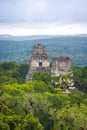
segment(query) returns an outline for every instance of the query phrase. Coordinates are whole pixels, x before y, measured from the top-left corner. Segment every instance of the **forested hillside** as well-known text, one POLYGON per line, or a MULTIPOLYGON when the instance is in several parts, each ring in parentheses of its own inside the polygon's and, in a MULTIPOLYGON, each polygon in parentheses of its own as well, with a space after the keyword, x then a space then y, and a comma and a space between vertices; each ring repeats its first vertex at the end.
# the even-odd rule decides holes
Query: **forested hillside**
POLYGON ((32 80, 26 83, 25 81, 25 77, 28 70, 29 65, 25 64, 21 64, 14 62, 1 62, 0 65, 0 130, 86 130, 87 128, 87 67, 82 68, 80 67, 72 67, 73 75, 74 76, 66 75, 68 76, 61 75, 57 77, 51 77, 51 75, 47 73, 35 73, 32 80), (69 78, 74 80, 77 90, 70 91, 72 92, 68 94, 64 94, 62 90, 68 87, 69 87, 69 85, 67 81, 69 78), (55 84, 56 82, 59 83, 60 76, 61 78, 62 76, 64 80, 65 81, 60 84, 55 84))
POLYGON ((72 60, 72 64, 76 66, 83 66, 81 67, 87 66, 87 37, 55 37, 57 38, 38 39, 34 40, 22 41, 8 41, 10 40, 6 41, 7 40, 3 41, 0 41, 0 61, 15 61, 21 63, 29 63, 29 60, 32 48, 34 44, 40 43, 44 45, 45 45, 46 49, 48 53, 48 55, 51 61, 52 57, 56 57, 55 56, 57 57, 61 55, 62 56, 67 56, 71 58, 72 60))

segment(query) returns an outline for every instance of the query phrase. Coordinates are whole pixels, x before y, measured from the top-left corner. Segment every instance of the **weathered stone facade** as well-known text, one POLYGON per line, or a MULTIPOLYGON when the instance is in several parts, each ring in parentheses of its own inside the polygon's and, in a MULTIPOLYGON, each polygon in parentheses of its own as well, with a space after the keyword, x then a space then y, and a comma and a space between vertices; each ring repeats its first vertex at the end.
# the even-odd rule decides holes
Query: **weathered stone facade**
POLYGON ((26 81, 27 81, 31 79, 32 79, 33 74, 36 72, 50 72, 50 64, 46 50, 44 46, 40 44, 35 44, 37 45, 34 45, 31 56, 30 61, 30 67, 27 75, 26 76, 26 81))
POLYGON ((31 56, 30 61, 30 65, 29 70, 26 76, 26 81, 30 81, 28 80, 32 79, 33 74, 36 72, 50 72, 52 76, 57 76, 62 73, 64 73, 64 74, 68 72, 71 67, 71 59, 69 57, 65 57, 53 58, 52 62, 52 66, 50 68, 50 64, 48 56, 46 50, 44 46, 40 44, 35 44, 37 45, 34 45, 31 56))
POLYGON ((68 57, 62 57, 62 56, 58 58, 53 58, 52 62, 51 73, 53 76, 57 76, 62 73, 63 74, 67 73, 70 69, 71 67, 71 59, 68 57))

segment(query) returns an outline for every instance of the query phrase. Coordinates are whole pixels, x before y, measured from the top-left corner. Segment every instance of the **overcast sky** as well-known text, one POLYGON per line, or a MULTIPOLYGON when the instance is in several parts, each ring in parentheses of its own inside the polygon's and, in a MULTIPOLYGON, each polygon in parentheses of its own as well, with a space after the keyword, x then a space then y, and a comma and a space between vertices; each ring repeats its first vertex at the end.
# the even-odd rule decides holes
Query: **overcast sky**
POLYGON ((4 34, 21 35, 26 35, 45 34, 59 34, 57 35, 66 34, 83 34, 81 33, 87 34, 87 0, 0 0, 0 34, 4 34))

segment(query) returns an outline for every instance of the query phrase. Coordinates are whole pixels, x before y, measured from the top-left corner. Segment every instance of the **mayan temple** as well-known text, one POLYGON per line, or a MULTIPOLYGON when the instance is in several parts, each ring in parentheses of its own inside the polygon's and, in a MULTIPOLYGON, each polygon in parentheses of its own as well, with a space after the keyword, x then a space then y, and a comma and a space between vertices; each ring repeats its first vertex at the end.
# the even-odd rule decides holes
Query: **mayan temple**
POLYGON ((30 81, 28 80, 32 79, 33 74, 36 72, 50 72, 51 74, 51 76, 58 76, 60 74, 65 74, 70 70, 72 63, 71 64, 71 59, 69 57, 65 57, 61 56, 57 58, 54 57, 52 60, 51 67, 50 64, 49 59, 45 48, 44 46, 40 44, 37 44, 33 46, 33 49, 31 55, 30 61, 30 65, 29 70, 26 76, 26 81, 30 81))
POLYGON ((36 72, 50 72, 50 64, 46 50, 44 46, 40 44, 37 44, 33 46, 33 49, 31 55, 30 61, 30 65, 29 70, 26 76, 26 81, 30 81, 28 80, 32 79, 33 74, 36 72))
POLYGON ((70 70, 71 66, 72 62, 71 64, 71 59, 69 57, 65 57, 61 56, 57 58, 53 58, 52 62, 51 73, 52 76, 58 76, 60 74, 65 74, 70 70))

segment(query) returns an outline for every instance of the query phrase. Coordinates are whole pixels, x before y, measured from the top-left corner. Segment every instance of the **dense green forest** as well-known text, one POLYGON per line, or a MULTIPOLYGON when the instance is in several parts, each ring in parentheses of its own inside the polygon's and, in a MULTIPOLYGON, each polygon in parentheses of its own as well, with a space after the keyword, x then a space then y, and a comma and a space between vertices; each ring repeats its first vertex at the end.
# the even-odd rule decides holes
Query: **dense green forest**
POLYGON ((57 77, 53 77, 48 73, 42 73, 42 72, 34 74, 32 80, 26 83, 25 79, 29 66, 28 64, 21 64, 14 62, 0 62, 0 130, 87 130, 87 67, 83 67, 83 68, 79 67, 75 67, 75 66, 71 68, 73 75, 61 75, 57 77), (73 79, 75 85, 77 89, 72 91, 71 92, 67 94, 63 93, 63 90, 69 87, 69 84, 67 79, 73 79), (64 80, 64 82, 59 83, 61 76, 64 80))
POLYGON ((65 37, 61 36, 63 37, 59 37, 44 39, 38 39, 21 41, 17 41, 11 40, 13 41, 5 40, 0 40, 0 61, 15 61, 21 63, 28 63, 29 61, 29 57, 31 53, 33 45, 37 43, 41 43, 41 44, 45 45, 48 55, 50 60, 52 60, 53 57, 63 56, 67 56, 71 58, 72 60, 72 64, 76 66, 83 66, 81 67, 87 66, 87 37, 75 37, 77 36, 69 37, 65 37))

